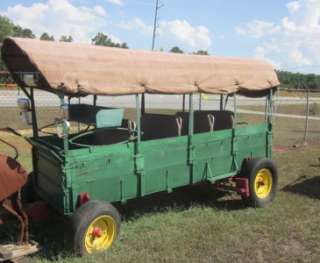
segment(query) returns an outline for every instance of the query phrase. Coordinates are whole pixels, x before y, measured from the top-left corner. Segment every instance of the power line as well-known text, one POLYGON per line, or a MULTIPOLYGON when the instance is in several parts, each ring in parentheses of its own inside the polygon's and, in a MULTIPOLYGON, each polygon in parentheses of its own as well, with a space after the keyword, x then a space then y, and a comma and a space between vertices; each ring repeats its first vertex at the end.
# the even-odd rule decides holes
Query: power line
POLYGON ((159 0, 156 0, 155 14, 154 19, 153 37, 152 40, 152 52, 155 48, 155 43, 157 34, 157 30, 159 27, 158 18, 159 18, 158 14, 159 10, 165 5, 159 0))

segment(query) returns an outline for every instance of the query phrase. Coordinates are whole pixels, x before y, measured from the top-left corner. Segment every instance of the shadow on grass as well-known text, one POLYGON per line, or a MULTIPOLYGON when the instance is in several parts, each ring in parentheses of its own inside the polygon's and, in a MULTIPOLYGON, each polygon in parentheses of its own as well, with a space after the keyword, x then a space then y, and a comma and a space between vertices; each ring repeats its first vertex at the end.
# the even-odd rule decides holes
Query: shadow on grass
MULTIPOLYGON (((240 198, 236 198, 236 194, 231 196, 228 192, 218 191, 213 185, 204 184, 202 185, 190 186, 177 189, 171 193, 158 193, 142 198, 129 201, 126 205, 116 204, 116 205, 124 221, 130 220, 134 220, 146 214, 157 212, 172 210, 177 211, 182 211, 194 206, 212 207, 217 209, 234 210, 244 209, 245 206, 240 198)), ((53 216, 48 219, 41 222, 31 222, 30 231, 30 239, 38 242, 41 247, 41 251, 35 256, 37 260, 41 260, 55 261, 58 259, 66 259, 74 256, 72 253, 72 243, 70 237, 70 225, 68 221, 60 216, 53 216)), ((12 220, 6 225, 0 226, 0 244, 11 243, 15 242, 19 231, 17 221, 12 220)))
POLYGON ((132 200, 124 205, 117 205, 118 208, 124 220, 128 220, 142 216, 149 213, 165 211, 172 209, 176 211, 180 211, 188 209, 193 206, 201 206, 227 210, 237 210, 242 209, 245 207, 241 199, 235 199, 234 195, 231 196, 229 192, 217 190, 214 185, 206 184, 200 184, 202 185, 189 186, 178 189, 169 194, 165 192, 155 194, 142 198, 132 200))
MULTIPOLYGON (((29 228, 30 240, 36 241, 40 247, 40 251, 33 255, 29 256, 30 260, 26 262, 33 262, 33 258, 49 260, 50 261, 55 261, 59 258, 69 257, 72 256, 70 243, 66 235, 68 231, 68 224, 60 217, 55 216, 48 219, 44 220, 40 222, 32 222, 29 228)), ((17 219, 9 217, 5 224, 0 226, 0 244, 15 244, 17 241, 19 233, 19 225, 17 219)))
POLYGON ((320 176, 309 178, 305 177, 307 176, 302 176, 294 182, 282 188, 283 191, 301 195, 305 195, 305 196, 316 199, 320 199, 320 176))

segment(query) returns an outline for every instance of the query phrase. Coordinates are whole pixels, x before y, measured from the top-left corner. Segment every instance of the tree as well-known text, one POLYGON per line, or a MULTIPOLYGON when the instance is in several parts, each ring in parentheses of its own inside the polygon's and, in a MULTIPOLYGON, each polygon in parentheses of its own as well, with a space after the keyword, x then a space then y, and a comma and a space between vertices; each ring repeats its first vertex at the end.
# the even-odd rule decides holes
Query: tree
POLYGON ((127 44, 127 42, 126 44, 125 42, 121 44, 120 47, 120 48, 127 49, 129 48, 127 44))
POLYGON ((14 30, 14 25, 7 17, 3 16, 0 15, 0 43, 2 43, 5 38, 12 35, 14 30))
POLYGON ((176 46, 174 47, 169 51, 172 53, 182 54, 185 52, 182 50, 177 46, 176 46))
POLYGON ((70 36, 66 36, 65 35, 61 36, 61 37, 59 41, 62 42, 73 42, 73 40, 72 36, 68 35, 70 36))
POLYGON ((40 38, 40 40, 49 41, 54 41, 54 39, 55 41, 54 36, 50 36, 49 34, 45 32, 45 33, 42 34, 40 38))
POLYGON ((26 38, 30 38, 34 39, 35 37, 35 36, 32 31, 31 29, 25 28, 20 27, 22 26, 16 25, 15 25, 13 29, 13 33, 12 36, 17 37, 26 38))
POLYGON ((128 47, 127 43, 117 43, 113 42, 111 38, 109 38, 106 34, 99 32, 92 40, 92 44, 99 46, 115 47, 120 48, 128 49, 128 47))
POLYGON ((192 53, 195 55, 203 55, 208 56, 209 55, 208 51, 202 50, 197 50, 199 51, 192 53))

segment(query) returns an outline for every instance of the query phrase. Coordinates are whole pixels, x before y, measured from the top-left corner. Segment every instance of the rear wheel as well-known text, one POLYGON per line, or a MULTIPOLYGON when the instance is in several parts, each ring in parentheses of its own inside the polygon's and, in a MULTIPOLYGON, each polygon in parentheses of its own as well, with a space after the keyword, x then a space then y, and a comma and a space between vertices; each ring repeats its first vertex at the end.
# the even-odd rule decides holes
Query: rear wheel
POLYGON ((263 207, 272 202, 275 198, 276 194, 278 179, 278 175, 276 166, 274 162, 268 159, 253 159, 248 161, 244 164, 243 171, 243 176, 247 177, 249 181, 249 186, 250 196, 244 199, 248 205, 255 207, 263 207))
POLYGON ((93 254, 103 252, 109 249, 116 239, 120 230, 120 216, 115 207, 108 203, 97 201, 89 201, 89 202, 81 206, 74 214, 72 218, 73 238, 73 246, 76 253, 80 255, 93 254))

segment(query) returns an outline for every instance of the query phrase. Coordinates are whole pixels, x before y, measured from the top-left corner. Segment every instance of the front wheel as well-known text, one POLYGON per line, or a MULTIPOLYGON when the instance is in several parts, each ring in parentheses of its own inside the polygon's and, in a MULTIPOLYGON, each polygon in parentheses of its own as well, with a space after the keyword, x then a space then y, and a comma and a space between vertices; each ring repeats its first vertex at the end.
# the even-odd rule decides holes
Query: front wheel
POLYGON ((89 201, 89 202, 81 206, 74 214, 72 218, 73 240, 73 246, 76 254, 81 255, 93 254, 103 252, 109 249, 116 239, 120 230, 120 216, 115 207, 108 203, 97 201, 89 201))
POLYGON ((247 204, 253 207, 263 207, 272 202, 276 195, 278 180, 278 174, 276 166, 274 162, 268 159, 253 159, 248 161, 244 164, 243 171, 243 176, 247 177, 249 182, 249 186, 250 196, 243 199, 247 204))

